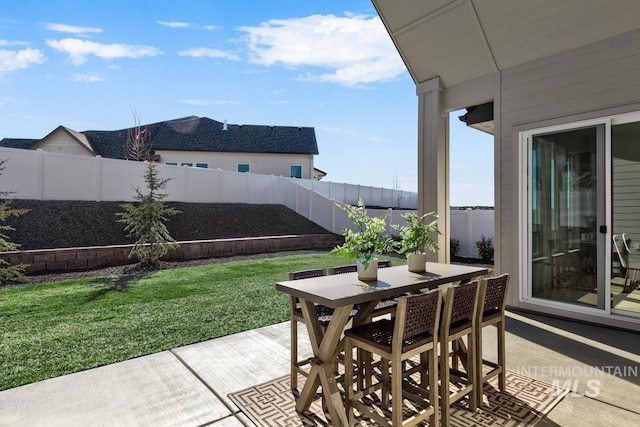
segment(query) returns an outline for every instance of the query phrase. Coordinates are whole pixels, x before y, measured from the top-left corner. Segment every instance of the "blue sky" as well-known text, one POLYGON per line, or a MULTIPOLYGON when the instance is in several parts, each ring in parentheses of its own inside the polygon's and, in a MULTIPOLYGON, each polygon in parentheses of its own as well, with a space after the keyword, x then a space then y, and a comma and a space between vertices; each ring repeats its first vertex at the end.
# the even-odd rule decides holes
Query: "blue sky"
MULTIPOLYGON (((143 124, 195 115, 236 124, 299 126, 315 127, 320 153, 314 165, 328 173, 326 180, 417 191, 417 96, 411 79, 369 0, 172 0, 119 1, 91 0, 3 0, 0 18, 0 138, 41 138, 61 124, 76 130, 114 130, 134 126, 134 112, 143 124)), ((451 205, 493 205, 493 137, 465 127, 455 116, 451 121, 451 205)))

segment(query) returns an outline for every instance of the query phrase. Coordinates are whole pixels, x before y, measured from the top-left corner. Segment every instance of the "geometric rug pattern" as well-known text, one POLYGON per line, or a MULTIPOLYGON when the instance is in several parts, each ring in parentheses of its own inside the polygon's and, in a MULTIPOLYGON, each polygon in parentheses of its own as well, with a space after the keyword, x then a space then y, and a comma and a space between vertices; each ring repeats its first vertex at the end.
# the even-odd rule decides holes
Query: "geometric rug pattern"
MULTIPOLYGON (((509 427, 534 425, 558 403, 569 391, 535 379, 507 371, 506 376, 507 388, 505 392, 500 392, 497 388, 497 376, 491 379, 484 389, 485 394, 483 406, 473 413, 461 406, 453 405, 451 421, 453 426, 502 426, 509 427)), ((296 396, 290 388, 289 375, 285 376, 227 395, 241 411, 259 427, 289 427, 330 426, 327 415, 322 411, 321 396, 317 394, 308 412, 298 413, 295 409, 296 396)), ((374 426, 378 424, 363 416, 360 420, 362 425, 374 426)))

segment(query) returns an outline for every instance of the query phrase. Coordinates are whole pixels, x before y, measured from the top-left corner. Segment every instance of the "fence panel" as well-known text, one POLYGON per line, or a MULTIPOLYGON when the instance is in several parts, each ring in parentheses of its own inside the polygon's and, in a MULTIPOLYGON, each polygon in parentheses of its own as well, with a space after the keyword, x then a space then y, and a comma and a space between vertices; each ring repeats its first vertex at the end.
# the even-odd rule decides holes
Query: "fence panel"
POLYGON ((11 197, 26 199, 39 199, 41 196, 41 188, 42 182, 41 171, 42 151, 33 152, 28 150, 5 148, 0 149, 0 159, 5 160, 4 169, 0 173, 0 191, 5 192, 12 192, 11 197))
POLYGON ((115 201, 134 201, 135 193, 133 187, 143 188, 145 185, 143 174, 144 175, 146 165, 142 162, 132 162, 124 168, 121 160, 101 158, 100 167, 101 172, 100 193, 92 200, 115 201))
POLYGON ((267 175, 251 174, 247 173, 248 177, 248 186, 250 191, 249 200, 257 204, 270 204, 274 203, 272 187, 272 177, 267 175))
POLYGON ((480 240, 483 235, 486 238, 494 239, 494 210, 471 210, 473 209, 462 210, 452 209, 450 213, 450 235, 451 239, 457 239, 460 243, 460 251, 458 256, 476 258, 479 256, 475 243, 480 240))
POLYGON ((323 195, 315 192, 310 192, 310 199, 311 209, 309 219, 319 225, 328 230, 333 231, 334 202, 323 195))
MULTIPOLYGON (((296 179, 210 169, 193 168, 165 165, 157 165, 161 178, 170 178, 167 187, 167 201, 181 201, 195 203, 239 203, 282 204, 335 233, 341 233, 343 228, 352 228, 351 222, 343 211, 335 206, 335 201, 357 204, 360 197, 369 206, 407 207, 414 210, 417 206, 417 194, 393 189, 376 188, 350 184, 296 179)), ((47 152, 6 148, 0 147, 0 159, 8 159, 0 180, 0 191, 12 191, 10 197, 18 199, 52 199, 77 200, 132 201, 135 195, 132 186, 144 188, 145 163, 47 152)), ((460 240, 460 256, 478 257, 475 243, 483 236, 494 239, 494 210, 462 210, 452 209, 450 219, 451 238, 460 240)), ((408 210, 368 209, 371 215, 388 215, 388 232, 396 234, 390 225, 403 223, 401 215, 408 210)))

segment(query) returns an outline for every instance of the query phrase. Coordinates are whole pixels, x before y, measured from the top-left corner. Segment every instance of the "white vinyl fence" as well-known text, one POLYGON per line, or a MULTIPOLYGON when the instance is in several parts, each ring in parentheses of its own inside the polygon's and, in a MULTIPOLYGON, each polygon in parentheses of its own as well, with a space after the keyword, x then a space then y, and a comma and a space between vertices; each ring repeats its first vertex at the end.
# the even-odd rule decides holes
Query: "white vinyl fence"
MULTIPOLYGON (((334 233, 342 233, 343 228, 352 226, 345 213, 336 206, 336 202, 356 204, 361 197, 366 206, 385 207, 390 209, 367 209, 372 216, 388 214, 389 232, 392 224, 403 224, 401 214, 417 208, 417 194, 413 192, 340 183, 226 171, 218 169, 193 168, 158 164, 157 169, 161 178, 170 178, 166 190, 168 197, 164 200, 194 203, 227 203, 282 204, 334 233)), ((95 157, 0 147, 0 159, 7 160, 0 177, 0 191, 12 192, 8 197, 16 199, 119 201, 134 201, 134 187, 144 188, 145 163, 95 157)), ((452 210, 451 237, 461 241, 460 256, 476 257, 475 244, 481 234, 493 238, 493 211, 460 211, 452 210)))

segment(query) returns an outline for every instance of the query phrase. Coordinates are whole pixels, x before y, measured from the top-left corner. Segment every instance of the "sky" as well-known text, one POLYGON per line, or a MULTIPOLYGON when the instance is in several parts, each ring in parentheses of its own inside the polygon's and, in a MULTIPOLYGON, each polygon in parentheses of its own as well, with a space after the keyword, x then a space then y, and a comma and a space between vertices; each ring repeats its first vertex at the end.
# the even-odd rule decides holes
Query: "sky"
MULTIPOLYGON (((0 138, 42 138, 61 124, 77 131, 122 129, 134 126, 136 115, 142 125, 194 115, 235 124, 315 127, 319 151, 313 165, 327 173, 325 180, 378 187, 417 191, 417 146, 418 102, 415 86, 370 0, 83 0, 2 0, 0 19, 0 138)), ((493 136, 468 128, 456 118, 465 111, 451 113, 450 196, 451 206, 493 206, 493 136)))

